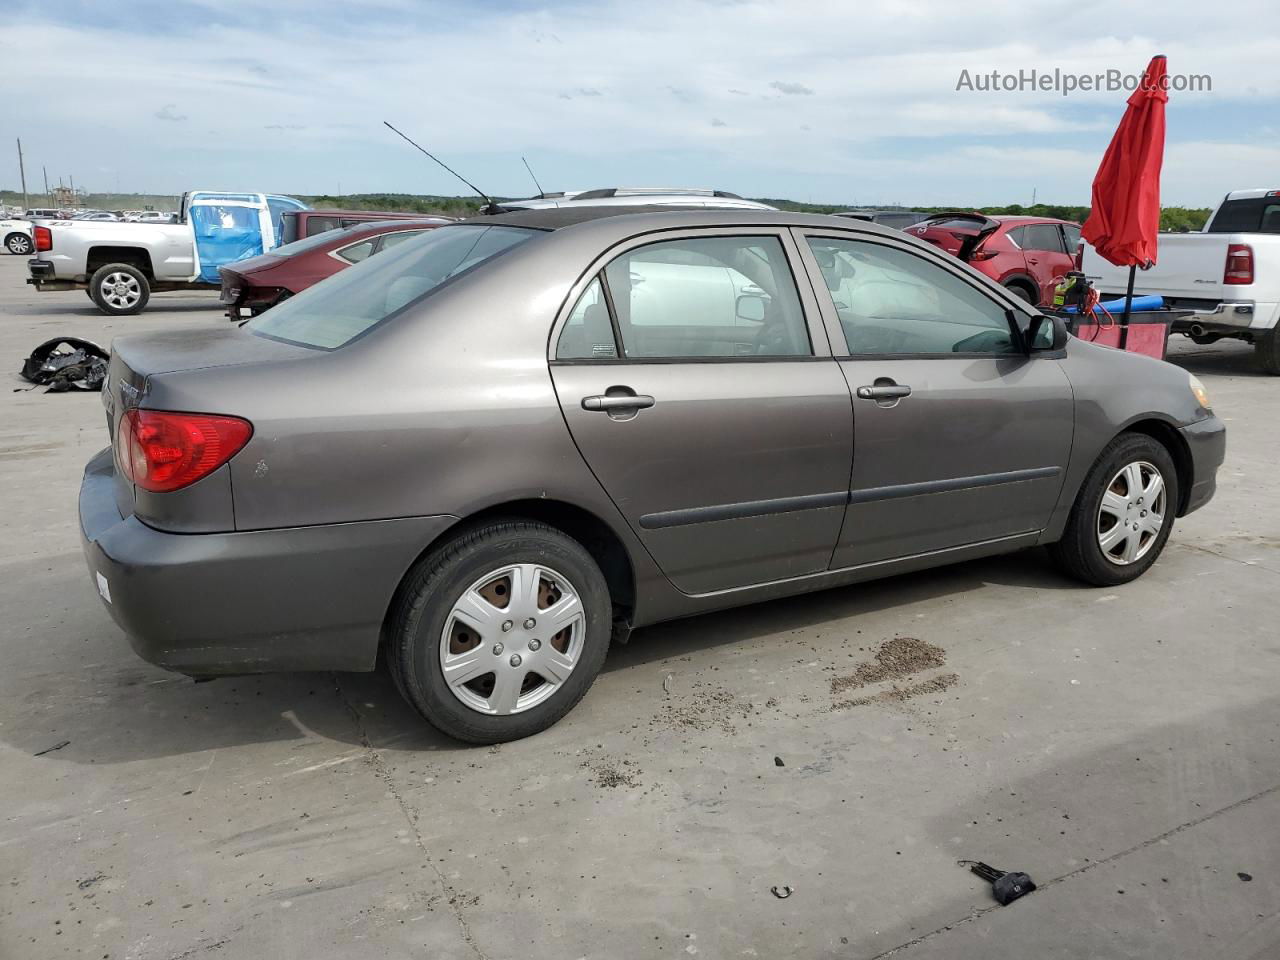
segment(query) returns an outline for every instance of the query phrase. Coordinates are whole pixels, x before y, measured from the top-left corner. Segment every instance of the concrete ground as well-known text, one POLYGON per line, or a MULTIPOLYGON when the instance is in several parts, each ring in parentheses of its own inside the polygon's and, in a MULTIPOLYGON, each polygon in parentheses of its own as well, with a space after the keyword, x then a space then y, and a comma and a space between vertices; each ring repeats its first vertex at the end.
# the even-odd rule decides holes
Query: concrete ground
MULTIPOLYGON (((1080 588, 1060 578, 1037 551, 649 628, 615 651, 583 704, 549 733, 494 749, 466 748, 436 735, 408 710, 384 675, 284 675, 196 684, 138 661, 100 605, 81 558, 74 507, 82 464, 108 441, 98 396, 28 392, 12 372, 0 401, 0 605, 0 958, 428 958, 839 957, 843 958, 1274 957, 1280 946, 1280 603, 1280 483, 1275 470, 1280 381, 1257 376, 1240 344, 1195 349, 1180 339, 1175 360, 1205 380, 1231 435, 1217 499, 1179 524, 1160 563, 1138 583, 1112 591, 1080 588), (1006 908, 995 907, 984 884, 955 863, 965 857, 1031 873, 1041 890, 1006 908), (889 678, 860 688, 844 677, 889 678)), ((160 294, 142 317, 108 320, 80 292, 36 295, 23 285, 23 259, 0 256, 0 361, 11 373, 35 344, 62 333, 108 342, 117 332, 224 324, 211 295, 160 294)))

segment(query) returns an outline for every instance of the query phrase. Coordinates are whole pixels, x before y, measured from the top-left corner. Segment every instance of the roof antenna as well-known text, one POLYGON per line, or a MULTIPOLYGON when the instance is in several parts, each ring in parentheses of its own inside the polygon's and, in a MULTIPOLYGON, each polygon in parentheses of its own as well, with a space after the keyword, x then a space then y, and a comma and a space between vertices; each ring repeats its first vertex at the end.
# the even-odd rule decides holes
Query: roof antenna
POLYGON ((539 197, 543 197, 545 194, 541 186, 524 156, 522 156, 521 159, 526 168, 538 191, 539 197))
POLYGON ((486 202, 486 206, 482 212, 492 214, 500 212, 496 203, 486 194, 439 159, 427 151, 387 121, 383 124, 390 129, 444 169, 466 185, 486 202))

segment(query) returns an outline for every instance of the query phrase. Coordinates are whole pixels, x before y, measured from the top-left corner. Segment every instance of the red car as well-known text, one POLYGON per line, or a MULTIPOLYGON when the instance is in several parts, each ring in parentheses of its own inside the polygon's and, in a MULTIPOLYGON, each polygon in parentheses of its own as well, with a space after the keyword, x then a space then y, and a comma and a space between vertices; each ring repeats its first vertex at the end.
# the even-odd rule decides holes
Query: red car
POLYGON ((445 217, 422 217, 412 220, 402 219, 361 223, 340 229, 328 230, 275 248, 264 254, 220 267, 221 285, 220 301, 227 306, 227 317, 236 321, 253 316, 347 267, 437 227, 456 222, 445 217))
POLYGON ((975 212, 933 215, 904 231, 937 246, 961 259, 1030 303, 1038 305, 1051 303, 1056 280, 1074 268, 1073 257, 1080 240, 1081 227, 1077 223, 1049 218, 1018 216, 986 216, 975 212))

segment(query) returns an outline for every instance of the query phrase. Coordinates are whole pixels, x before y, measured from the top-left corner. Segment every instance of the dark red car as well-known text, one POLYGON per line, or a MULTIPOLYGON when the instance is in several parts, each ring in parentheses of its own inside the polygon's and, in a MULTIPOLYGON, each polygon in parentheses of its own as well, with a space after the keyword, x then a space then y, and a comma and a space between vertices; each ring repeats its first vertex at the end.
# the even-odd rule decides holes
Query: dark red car
POLYGON ((331 230, 374 221, 399 220, 418 220, 425 216, 420 213, 327 209, 307 209, 303 210, 287 210, 282 213, 279 233, 281 245, 331 230))
POLYGON ((453 223, 452 219, 441 217, 421 217, 412 220, 402 219, 360 223, 341 229, 330 230, 277 247, 261 255, 220 267, 221 285, 220 301, 227 305, 228 318, 239 321, 255 315, 349 266, 437 227, 453 223))
POLYGON ((1049 218, 1020 216, 988 216, 976 213, 935 214, 904 231, 936 245, 959 258, 1029 302, 1038 305, 1051 303, 1056 279, 1073 269, 1073 257, 1080 239, 1081 228, 1077 223, 1049 218))

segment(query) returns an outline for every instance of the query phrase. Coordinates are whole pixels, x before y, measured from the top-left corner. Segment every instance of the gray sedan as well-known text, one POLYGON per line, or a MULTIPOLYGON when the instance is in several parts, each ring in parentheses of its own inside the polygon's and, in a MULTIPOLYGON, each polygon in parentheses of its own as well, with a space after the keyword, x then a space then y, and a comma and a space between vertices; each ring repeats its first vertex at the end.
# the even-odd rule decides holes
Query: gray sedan
POLYGON ((1043 544, 1068 576, 1109 587, 1135 579, 1155 563, 1176 521, 1211 498, 1226 439, 1201 384, 1176 366, 1084 342, 957 260, 899 232, 853 220, 769 212, 589 208, 508 213, 443 227, 330 278, 237 328, 119 338, 103 394, 113 444, 88 463, 79 503, 85 554, 100 597, 142 658, 196 677, 288 670, 372 671, 381 654, 408 702, 444 732, 475 743, 525 737, 558 721, 588 690, 612 642, 659 621, 1043 544))

